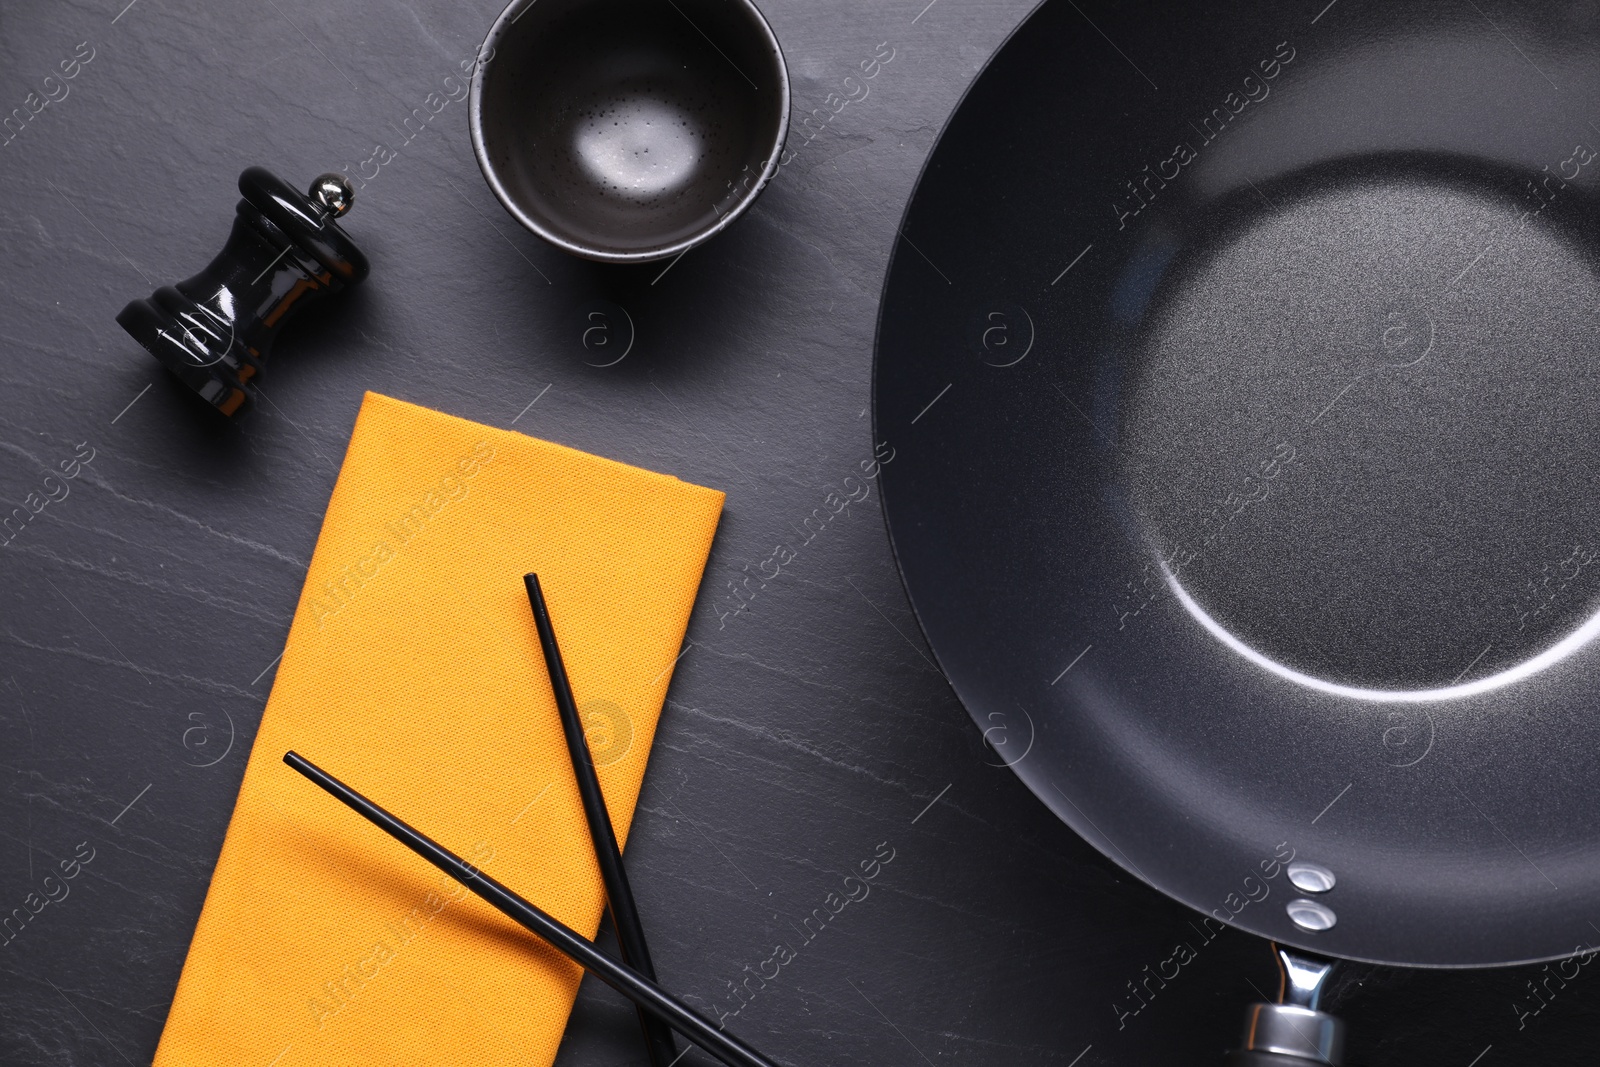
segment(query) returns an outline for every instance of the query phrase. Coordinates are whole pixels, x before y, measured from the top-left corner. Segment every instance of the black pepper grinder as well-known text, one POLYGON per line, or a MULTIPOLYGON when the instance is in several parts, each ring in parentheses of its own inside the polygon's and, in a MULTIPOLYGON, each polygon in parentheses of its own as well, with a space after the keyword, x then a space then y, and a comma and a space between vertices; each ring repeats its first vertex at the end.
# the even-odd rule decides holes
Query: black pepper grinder
POLYGON ((164 366, 223 415, 233 416, 254 400, 254 387, 278 332, 293 312, 368 276, 368 260, 335 221, 349 210, 355 193, 347 178, 335 172, 318 176, 304 196, 262 167, 249 167, 238 178, 241 193, 232 230, 222 250, 201 273, 130 303, 117 315, 117 322, 164 366))

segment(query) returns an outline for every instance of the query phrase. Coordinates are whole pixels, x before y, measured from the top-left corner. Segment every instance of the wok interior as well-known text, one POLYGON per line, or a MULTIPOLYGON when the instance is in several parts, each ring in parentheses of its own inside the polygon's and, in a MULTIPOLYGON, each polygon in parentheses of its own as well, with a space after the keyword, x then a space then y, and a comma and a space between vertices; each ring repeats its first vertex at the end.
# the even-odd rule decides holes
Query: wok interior
MULTIPOLYGON (((1289 42, 1274 5, 1244 0, 1224 27, 1185 5, 1168 5, 1161 34, 1142 33, 1131 17, 1101 28, 1137 41, 1162 90, 1129 91, 1139 75, 1087 34, 1071 5, 1042 6, 991 63, 945 131, 913 199, 884 294, 875 397, 878 438, 908 442, 882 476, 886 514, 912 603, 945 672, 985 736, 1013 737, 1002 757, 1061 818, 1128 872, 1217 920, 1311 951, 1408 966, 1483 966, 1561 957, 1600 938, 1588 921, 1600 882, 1592 797, 1600 794, 1600 650, 1591 631, 1600 601, 1594 442, 1600 441, 1595 206, 1600 170, 1583 150, 1600 138, 1547 106, 1549 88, 1482 18, 1349 0, 1289 42), (1333 871, 1331 929, 1297 927, 1286 905, 1306 897, 1273 862, 1286 851, 1333 871), (984 348, 999 323, 1033 342, 1022 360, 984 348), (1223 96, 1247 70, 1255 80, 1231 107, 1223 96)), ((1522 3, 1508 18, 1524 53, 1553 77, 1585 84, 1600 49, 1597 27, 1570 25, 1556 4, 1522 3)))
POLYGON ((1578 631, 1600 606, 1600 498, 1588 473, 1600 462, 1600 365, 1591 359, 1600 286, 1583 233, 1550 226, 1518 227, 1524 205, 1509 174, 1457 160, 1377 159, 1277 183, 1270 213, 1245 199, 1238 221, 1168 268, 1134 355, 1122 417, 1123 475, 1153 557, 1164 560, 1192 613, 1261 657, 1316 684, 1383 692, 1443 691, 1504 675, 1578 631), (1488 234, 1517 234, 1478 256, 1488 234))

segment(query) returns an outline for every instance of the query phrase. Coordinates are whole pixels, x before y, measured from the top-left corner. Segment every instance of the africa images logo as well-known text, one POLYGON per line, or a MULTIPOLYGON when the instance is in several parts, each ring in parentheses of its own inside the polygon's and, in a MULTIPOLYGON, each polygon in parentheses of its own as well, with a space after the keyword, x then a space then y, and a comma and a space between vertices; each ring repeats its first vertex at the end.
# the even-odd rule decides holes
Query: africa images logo
POLYGON ((419 502, 383 527, 388 539, 379 541, 362 557, 343 568, 332 578, 322 581, 319 591, 309 596, 307 606, 316 613, 318 630, 324 628, 328 619, 339 613, 409 543, 448 505, 465 497, 469 489, 468 481, 495 459, 496 451, 486 442, 478 442, 472 454, 458 461, 454 473, 446 476, 419 502))

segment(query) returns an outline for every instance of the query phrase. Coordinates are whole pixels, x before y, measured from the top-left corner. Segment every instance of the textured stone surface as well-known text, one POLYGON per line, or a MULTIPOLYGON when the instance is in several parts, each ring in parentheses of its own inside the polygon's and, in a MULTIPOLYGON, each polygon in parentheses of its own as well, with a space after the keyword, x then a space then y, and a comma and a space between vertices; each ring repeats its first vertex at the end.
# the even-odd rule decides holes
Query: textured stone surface
MULTIPOLYGON (((1028 8, 1027 0, 942 0, 850 5, 839 0, 772 0, 764 6, 789 56, 798 117, 828 102, 885 41, 894 58, 785 168, 744 221, 671 267, 603 268, 563 257, 519 230, 486 190, 471 156, 464 104, 448 103, 409 144, 401 123, 477 48, 495 3, 204 4, 188 0, 8 4, 0 14, 0 113, 54 96, 0 152, 0 500, 17 505, 84 442, 94 459, 0 554, 0 911, 19 906, 81 841, 95 849, 64 900, 46 906, 0 953, 0 1064, 148 1063, 167 1010, 360 395, 367 388, 725 489, 730 496, 685 655, 674 679, 628 860, 663 981, 704 1007, 732 1008, 729 990, 882 841, 896 852, 869 898, 844 910, 729 1026, 784 1063, 1215 1064, 1246 1001, 1275 979, 1265 947, 1237 934, 1219 937, 1120 1026, 1114 1006, 1193 933, 1187 912, 1123 877, 1044 811, 987 749, 930 660, 897 578, 874 494, 828 524, 743 615, 720 624, 715 599, 747 564, 754 570, 872 450, 867 409, 876 302, 896 226, 921 164, 968 81, 1028 8), (374 262, 370 282, 291 328, 265 378, 268 404, 236 426, 196 408, 112 322, 124 302, 196 271, 222 243, 242 167, 259 162, 299 185, 326 168, 358 166, 381 143, 399 153, 361 191, 345 225, 374 262), (637 334, 625 360, 581 344, 595 299, 625 308, 637 334), (93 57, 63 83, 60 66, 87 40, 93 57)), ((1586 970, 1517 1027, 1530 972, 1352 975, 1341 992, 1358 1062, 1467 1063, 1487 1046, 1484 1067, 1518 1056, 1584 1063, 1597 1016, 1586 970)), ((597 1065, 643 1062, 630 1008, 588 983, 560 1062, 597 1065)))

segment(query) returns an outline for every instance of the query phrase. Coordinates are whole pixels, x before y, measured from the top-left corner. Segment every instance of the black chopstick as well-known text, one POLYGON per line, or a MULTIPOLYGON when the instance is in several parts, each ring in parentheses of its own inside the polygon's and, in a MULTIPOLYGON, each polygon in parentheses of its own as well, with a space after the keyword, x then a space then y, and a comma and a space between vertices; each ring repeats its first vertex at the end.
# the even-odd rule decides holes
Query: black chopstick
POLYGON ((734 1036, 723 1031, 668 992, 596 948, 591 942, 492 878, 292 751, 284 755, 284 762, 452 878, 628 998, 670 1024, 674 1029, 731 1067, 775 1067, 779 1066, 734 1036))
MULTIPOLYGON (((531 572, 523 578, 566 741, 624 963, 651 982, 657 979, 615 834, 580 719, 548 609, 537 575, 531 572)), ((639 1006, 640 1023, 653 1067, 670 1067, 678 1058, 671 1028, 639 1006)))

